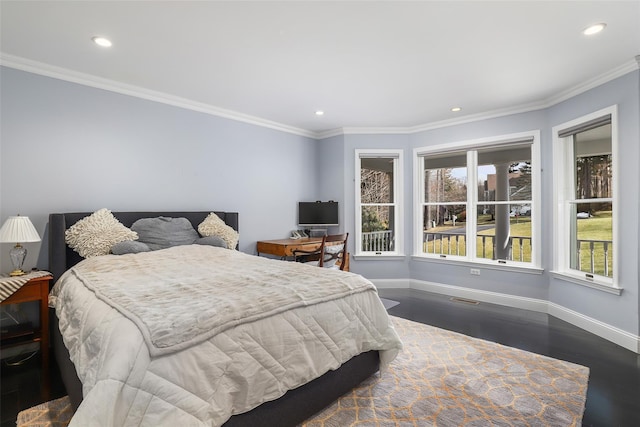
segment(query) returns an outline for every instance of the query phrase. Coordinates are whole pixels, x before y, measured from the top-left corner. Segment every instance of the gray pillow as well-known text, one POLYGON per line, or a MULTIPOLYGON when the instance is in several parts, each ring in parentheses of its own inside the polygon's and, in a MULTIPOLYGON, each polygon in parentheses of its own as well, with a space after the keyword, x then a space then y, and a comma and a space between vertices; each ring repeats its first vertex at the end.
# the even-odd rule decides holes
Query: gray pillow
POLYGON ((148 245, 142 242, 138 241, 125 241, 114 244, 111 248, 111 253, 117 255, 122 255, 126 254, 133 253, 147 252, 151 250, 148 245))
POLYGON ((225 240, 221 237, 219 236, 209 236, 205 237, 202 237, 198 239, 193 243, 201 245, 207 245, 225 248, 226 249, 227 248, 227 244, 225 240))
POLYGON ((195 240, 199 238, 199 234, 193 227, 188 219, 184 218, 156 217, 158 218, 142 218, 133 223, 130 229, 138 233, 138 241, 142 242, 147 244, 151 250, 157 250, 175 246, 193 244, 195 240))

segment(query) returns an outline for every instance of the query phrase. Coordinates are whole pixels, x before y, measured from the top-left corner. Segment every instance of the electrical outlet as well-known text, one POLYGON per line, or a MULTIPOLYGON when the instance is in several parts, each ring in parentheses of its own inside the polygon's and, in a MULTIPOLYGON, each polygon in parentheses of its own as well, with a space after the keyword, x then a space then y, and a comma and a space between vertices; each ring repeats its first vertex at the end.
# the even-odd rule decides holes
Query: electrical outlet
POLYGON ((480 269, 476 269, 472 268, 470 270, 470 274, 473 275, 479 276, 480 274, 480 269))

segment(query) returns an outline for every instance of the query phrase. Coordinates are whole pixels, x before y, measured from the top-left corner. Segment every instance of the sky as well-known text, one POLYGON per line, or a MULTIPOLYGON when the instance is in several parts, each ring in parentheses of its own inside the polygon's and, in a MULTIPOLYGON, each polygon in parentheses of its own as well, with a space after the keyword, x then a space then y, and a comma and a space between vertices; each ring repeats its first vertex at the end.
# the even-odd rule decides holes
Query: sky
MULTIPOLYGON (((478 170, 479 176, 478 174, 479 182, 482 182, 487 179, 487 174, 495 174, 495 167, 492 165, 482 165, 484 166, 479 166, 478 170)), ((452 176, 457 179, 462 179, 466 182, 467 171, 466 168, 453 168, 452 171, 452 176)))

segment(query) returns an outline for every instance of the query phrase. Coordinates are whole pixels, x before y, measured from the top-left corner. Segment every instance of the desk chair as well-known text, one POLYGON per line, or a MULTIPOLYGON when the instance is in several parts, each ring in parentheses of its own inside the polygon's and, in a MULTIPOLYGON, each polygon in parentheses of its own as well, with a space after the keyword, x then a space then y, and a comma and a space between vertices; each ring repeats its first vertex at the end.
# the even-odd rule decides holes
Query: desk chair
POLYGON ((298 250, 294 250, 293 254, 296 261, 303 262, 325 268, 332 268, 344 270, 346 256, 348 233, 345 234, 331 235, 324 236, 319 248, 312 251, 298 250), (340 260, 340 266, 336 264, 340 260))

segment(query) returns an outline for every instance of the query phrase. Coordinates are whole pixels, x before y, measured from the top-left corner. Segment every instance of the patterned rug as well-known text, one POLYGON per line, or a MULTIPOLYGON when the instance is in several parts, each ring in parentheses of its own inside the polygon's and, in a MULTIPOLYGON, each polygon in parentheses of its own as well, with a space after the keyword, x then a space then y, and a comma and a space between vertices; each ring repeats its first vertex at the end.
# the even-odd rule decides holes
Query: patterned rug
MULTIPOLYGON (((304 423, 300 427, 334 427, 357 426, 363 427, 410 426, 465 426, 469 427, 493 425, 508 426, 580 426, 585 404, 589 370, 585 367, 497 344, 391 316, 393 323, 404 343, 404 349, 384 374, 372 376, 355 389, 304 423)), ((65 397, 19 412, 17 423, 18 427, 62 427, 67 425, 71 415, 69 399, 65 397)))

